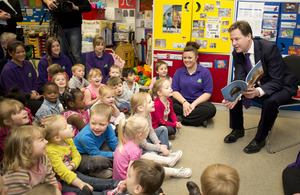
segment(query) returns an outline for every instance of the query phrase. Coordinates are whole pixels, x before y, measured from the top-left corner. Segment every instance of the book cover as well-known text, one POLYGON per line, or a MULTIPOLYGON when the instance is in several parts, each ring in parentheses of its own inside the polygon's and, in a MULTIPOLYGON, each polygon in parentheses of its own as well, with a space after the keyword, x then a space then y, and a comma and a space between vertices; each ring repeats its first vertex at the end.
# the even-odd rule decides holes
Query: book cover
POLYGON ((222 89, 221 90, 223 96, 225 100, 227 100, 230 102, 232 102, 236 100, 242 93, 242 92, 246 92, 248 88, 252 87, 263 77, 264 73, 261 61, 260 61, 251 69, 246 78, 246 81, 238 80, 234 81, 222 89))

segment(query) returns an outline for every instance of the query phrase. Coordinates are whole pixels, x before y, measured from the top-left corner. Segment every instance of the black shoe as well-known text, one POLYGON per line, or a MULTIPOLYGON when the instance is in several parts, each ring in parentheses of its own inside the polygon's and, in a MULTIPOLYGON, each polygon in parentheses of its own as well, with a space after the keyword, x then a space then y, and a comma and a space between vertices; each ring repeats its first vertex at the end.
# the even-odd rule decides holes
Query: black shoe
POLYGON ((195 182, 191 181, 188 181, 186 185, 189 192, 189 195, 201 195, 201 194, 200 190, 198 186, 195 182))
POLYGON ((232 132, 225 137, 224 140, 225 143, 232 143, 236 142, 238 138, 244 137, 244 132, 245 132, 244 130, 234 129, 233 128, 232 132))
POLYGON ((244 148, 244 152, 248 154, 256 153, 260 151, 262 147, 263 148, 265 145, 265 140, 261 141, 258 141, 254 139, 244 148))

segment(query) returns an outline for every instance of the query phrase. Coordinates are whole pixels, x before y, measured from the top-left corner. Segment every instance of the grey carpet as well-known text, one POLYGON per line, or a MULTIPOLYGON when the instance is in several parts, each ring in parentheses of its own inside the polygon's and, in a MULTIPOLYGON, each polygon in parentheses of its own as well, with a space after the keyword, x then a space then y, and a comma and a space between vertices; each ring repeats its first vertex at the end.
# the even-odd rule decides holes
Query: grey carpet
MULTIPOLYGON (((207 128, 201 127, 192 127, 184 126, 177 135, 175 140, 172 141, 172 146, 171 150, 175 151, 179 149, 183 150, 183 155, 175 167, 178 168, 183 167, 187 167, 191 168, 193 172, 192 177, 188 179, 166 178, 162 187, 166 195, 179 195, 188 194, 186 187, 186 182, 191 180, 200 185, 200 176, 203 170, 208 166, 215 163, 220 163, 232 166, 238 171, 241 179, 239 194, 244 195, 283 195, 283 190, 281 176, 283 169, 289 164, 295 161, 297 155, 300 148, 300 145, 295 146, 274 154, 269 154, 265 146, 259 153, 253 154, 244 154, 243 149, 254 137, 256 129, 247 130, 245 136, 232 144, 227 144, 223 142, 224 137, 231 131, 228 124, 229 119, 229 115, 228 111, 222 111, 218 110, 216 115, 213 119, 209 121, 207 128)), ((285 118, 281 117, 276 120, 274 135, 272 142, 272 146, 276 148, 284 144, 293 142, 300 141, 300 120, 293 118, 285 118)), ((255 114, 245 114, 245 128, 258 125, 259 115, 255 114)))

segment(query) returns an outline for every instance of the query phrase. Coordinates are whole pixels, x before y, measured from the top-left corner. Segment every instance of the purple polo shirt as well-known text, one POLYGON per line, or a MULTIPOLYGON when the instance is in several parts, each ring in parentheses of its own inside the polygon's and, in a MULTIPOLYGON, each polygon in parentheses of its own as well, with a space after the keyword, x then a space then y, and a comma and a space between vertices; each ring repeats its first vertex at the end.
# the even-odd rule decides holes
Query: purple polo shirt
MULTIPOLYGON (((38 78, 40 87, 41 87, 45 84, 48 83, 48 74, 47 69, 49 65, 48 61, 47 60, 48 54, 45 54, 40 60, 38 66, 38 70, 39 76, 38 78)), ((60 54, 59 58, 52 55, 50 55, 50 56, 52 60, 52 64, 56 63, 60 65, 62 67, 63 71, 67 73, 70 79, 72 76, 72 71, 71 69, 73 64, 68 56, 61 54, 60 54)))
POLYGON ((90 51, 92 52, 87 53, 86 58, 86 64, 87 76, 89 72, 89 71, 94 68, 97 68, 101 70, 103 76, 102 83, 104 83, 105 84, 109 77, 110 66, 114 65, 114 60, 112 56, 108 52, 104 52, 102 56, 100 58, 96 55, 94 51, 90 51))
POLYGON ((185 66, 177 70, 176 71, 173 78, 172 83, 172 87, 173 91, 176 91, 180 93, 187 101, 192 102, 202 95, 203 93, 207 93, 212 94, 213 90, 213 82, 211 74, 209 70, 202 66, 198 64, 197 66, 197 70, 191 75, 190 74, 187 70, 185 66))
POLYGON ((37 74, 31 63, 27 60, 23 61, 22 67, 19 66, 15 63, 10 60, 8 60, 2 71, 0 78, 0 82, 6 93, 8 93, 10 88, 13 86, 18 86, 24 94, 31 94, 32 89, 33 90, 37 90, 38 86, 37 74))

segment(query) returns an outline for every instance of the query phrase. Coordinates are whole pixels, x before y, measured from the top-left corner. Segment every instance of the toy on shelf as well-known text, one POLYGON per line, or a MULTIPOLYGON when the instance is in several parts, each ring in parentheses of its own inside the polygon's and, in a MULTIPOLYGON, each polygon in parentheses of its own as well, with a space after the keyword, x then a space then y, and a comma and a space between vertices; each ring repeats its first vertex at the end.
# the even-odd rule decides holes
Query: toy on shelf
POLYGON ((135 67, 134 68, 135 73, 136 75, 136 79, 135 81, 140 85, 149 86, 151 82, 151 76, 152 70, 149 65, 145 64, 142 67, 142 65, 135 67))

